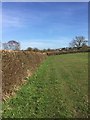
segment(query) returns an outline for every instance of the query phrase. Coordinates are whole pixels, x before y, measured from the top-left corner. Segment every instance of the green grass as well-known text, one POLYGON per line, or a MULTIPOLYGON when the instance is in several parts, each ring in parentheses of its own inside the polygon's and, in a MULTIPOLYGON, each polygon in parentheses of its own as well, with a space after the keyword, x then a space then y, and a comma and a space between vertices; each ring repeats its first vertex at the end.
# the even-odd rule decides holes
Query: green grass
POLYGON ((87 117, 88 107, 88 54, 86 53, 78 53, 76 54, 69 54, 53 56, 48 57, 41 65, 34 75, 30 78, 28 78, 28 81, 26 85, 22 86, 22 87, 17 93, 14 97, 10 98, 7 102, 3 103, 3 116, 4 118, 8 117, 13 118, 73 118, 78 117, 76 118, 83 117, 87 117))

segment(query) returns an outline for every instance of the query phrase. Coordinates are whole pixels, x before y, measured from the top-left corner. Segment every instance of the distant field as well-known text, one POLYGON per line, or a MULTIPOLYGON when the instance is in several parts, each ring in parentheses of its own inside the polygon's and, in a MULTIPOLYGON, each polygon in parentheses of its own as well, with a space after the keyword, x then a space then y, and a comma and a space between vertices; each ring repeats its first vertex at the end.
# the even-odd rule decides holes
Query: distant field
POLYGON ((13 98, 9 99, 8 100, 7 102, 3 103, 3 117, 19 118, 72 118, 78 118, 87 117, 88 107, 88 59, 88 54, 86 53, 79 53, 75 54, 68 54, 53 56, 48 57, 41 65, 34 75, 26 80, 28 80, 28 83, 21 88, 13 98))

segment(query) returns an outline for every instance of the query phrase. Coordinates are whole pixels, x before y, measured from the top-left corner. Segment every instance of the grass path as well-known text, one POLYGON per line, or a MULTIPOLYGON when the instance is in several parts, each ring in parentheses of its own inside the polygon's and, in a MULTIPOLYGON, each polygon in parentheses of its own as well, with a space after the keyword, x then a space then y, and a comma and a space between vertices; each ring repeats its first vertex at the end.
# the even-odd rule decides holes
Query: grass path
POLYGON ((88 68, 87 70, 88 64, 88 57, 87 53, 79 53, 77 54, 72 54, 52 56, 48 57, 46 61, 43 63, 32 77, 27 79, 28 81, 28 83, 26 85, 22 86, 21 90, 18 91, 15 97, 12 98, 7 101, 8 102, 3 103, 3 117, 20 118, 59 118, 81 117, 85 117, 87 116, 88 106, 87 108, 88 94, 88 68))

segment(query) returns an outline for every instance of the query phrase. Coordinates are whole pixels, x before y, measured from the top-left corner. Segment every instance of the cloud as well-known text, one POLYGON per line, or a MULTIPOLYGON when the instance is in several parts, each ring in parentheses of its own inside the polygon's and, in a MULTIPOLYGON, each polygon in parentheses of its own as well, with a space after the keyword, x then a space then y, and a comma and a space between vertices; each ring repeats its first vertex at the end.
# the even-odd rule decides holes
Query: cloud
POLYGON ((42 40, 40 39, 28 40, 24 40, 20 42, 22 50, 23 49, 27 49, 29 47, 36 48, 43 49, 46 48, 44 49, 51 48, 53 49, 54 48, 58 48, 68 46, 68 44, 70 41, 69 42, 70 38, 62 37, 58 38, 60 39, 55 39, 49 40, 45 39, 47 40, 43 39, 42 40))
MULTIPOLYGON (((60 11, 54 12, 56 11, 47 11, 49 12, 45 11, 42 11, 35 8, 34 11, 32 9, 28 11, 28 8, 18 9, 19 8, 15 9, 15 7, 11 12, 11 10, 8 6, 8 9, 4 7, 4 2, 3 5, 3 19, 2 17, 3 21, 3 25, 5 28, 8 27, 23 27, 28 25, 29 24, 33 26, 34 25, 44 24, 42 23, 45 22, 45 19, 47 23, 47 20, 51 17, 49 16, 53 16, 53 14, 57 16, 59 15, 57 14, 59 13, 56 13, 60 11), (29 11, 29 15, 28 13, 29 11)), ((62 14, 65 14, 62 16, 67 16, 65 15, 69 16, 71 13, 66 11, 62 14)), ((39 3, 41 4, 45 7, 46 7, 48 6, 49 8, 48 4, 43 3, 39 3)))
POLYGON ((47 15, 47 13, 42 14, 42 12, 34 11, 31 10, 31 11, 26 10, 28 9, 19 10, 21 9, 16 10, 16 8, 14 11, 14 8, 11 12, 11 9, 8 8, 8 9, 3 8, 2 19, 3 19, 2 23, 4 28, 12 28, 10 27, 15 28, 28 27, 29 24, 32 28, 33 25, 37 25, 41 24, 44 20, 44 19, 47 15), (27 13, 29 12, 29 14, 27 13))
MULTIPOLYGON (((71 16, 73 19, 75 13, 76 15, 77 11, 75 9, 73 10, 71 5, 71 8, 69 7, 68 6, 66 11, 66 8, 60 7, 54 8, 56 9, 51 9, 52 7, 52 3, 51 5, 46 3, 38 3, 41 4, 44 8, 47 8, 51 7, 49 11, 47 12, 46 10, 41 11, 41 9, 38 9, 38 7, 33 10, 32 8, 30 9, 26 8, 20 9, 17 8, 17 9, 14 8, 11 12, 11 10, 8 6, 8 9, 6 8, 3 9, 3 25, 5 28, 8 27, 12 27, 16 28, 15 27, 19 28, 27 26, 26 27, 29 25, 32 27, 33 26, 38 26, 43 24, 47 24, 50 20, 49 26, 51 22, 52 24, 52 25, 60 23, 60 20, 65 21, 65 20, 69 21, 68 20, 71 16), (59 21, 59 19, 56 19, 61 15, 62 16, 59 21), (28 13, 29 11, 29 15, 28 13)), ((77 9, 81 9, 83 7, 79 5, 80 6, 77 6, 77 9)), ((69 22, 68 26, 70 24, 69 22)), ((76 7, 76 6, 72 6, 75 7, 76 7)), ((67 22, 66 23, 67 25, 67 22)))
POLYGON ((12 27, 16 28, 15 27, 19 28, 24 26, 24 24, 23 20, 19 17, 15 15, 11 15, 5 14, 3 12, 2 19, 2 24, 4 28, 10 27, 8 28, 12 27))
POLYGON ((3 18, 3 26, 8 27, 20 27, 21 25, 20 19, 17 17, 5 16, 3 18))
MULTIPOLYGON (((3 6, 3 25, 4 31, 3 33, 5 37, 2 39, 19 39, 23 41, 21 41, 21 48, 26 49, 27 47, 31 47, 35 48, 36 47, 40 49, 47 48, 58 48, 68 46, 69 40, 72 40, 72 38, 68 38, 62 37, 60 36, 72 36, 78 33, 80 34, 82 32, 88 29, 86 27, 87 21, 86 23, 87 18, 84 20, 82 16, 84 13, 81 12, 85 9, 82 8, 86 5, 80 4, 82 3, 76 4, 68 4, 69 3, 61 4, 53 4, 54 8, 50 2, 49 4, 40 2, 37 7, 37 3, 19 3, 21 4, 15 3, 9 3, 11 4, 5 3, 3 6), (12 30, 14 32, 11 34, 12 30), (29 40, 24 40, 22 39, 27 39, 29 40), (82 15, 81 16, 81 17, 78 16, 82 15), (79 12, 78 14, 76 13, 79 12), (30 39, 29 37, 30 35, 30 39), (47 40, 48 39, 50 40, 47 40)), ((88 14, 84 11, 85 12, 86 16, 88 14)))

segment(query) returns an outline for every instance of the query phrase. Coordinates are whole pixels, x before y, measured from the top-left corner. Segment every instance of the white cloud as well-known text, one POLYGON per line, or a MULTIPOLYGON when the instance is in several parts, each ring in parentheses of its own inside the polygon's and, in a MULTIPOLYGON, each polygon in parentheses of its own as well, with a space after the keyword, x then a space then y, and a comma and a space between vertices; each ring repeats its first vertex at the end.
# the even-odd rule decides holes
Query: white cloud
POLYGON ((2 20, 2 24, 4 28, 11 27, 23 27, 24 26, 23 21, 19 18, 21 17, 15 16, 11 16, 3 14, 2 20))
POLYGON ((27 9, 23 9, 22 11, 20 10, 13 10, 11 11, 10 9, 6 9, 4 10, 3 11, 2 18, 3 22, 2 20, 3 26, 5 28, 9 28, 7 27, 11 28, 9 27, 19 28, 27 26, 26 27, 29 25, 32 26, 34 25, 41 24, 41 21, 42 23, 44 19, 47 15, 47 13, 43 15, 42 16, 42 12, 40 10, 39 14, 36 10, 35 13, 33 11, 29 11, 29 15, 27 9))
POLYGON ((44 39, 40 40, 42 39, 38 40, 40 39, 30 40, 24 40, 20 42, 21 46, 21 49, 27 49, 29 47, 42 49, 47 48, 45 49, 50 48, 54 48, 67 47, 68 46, 70 41, 68 41, 72 38, 60 37, 59 39, 45 40, 46 39, 42 40, 44 39))

